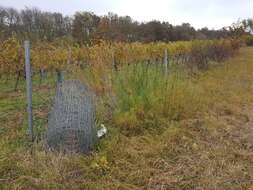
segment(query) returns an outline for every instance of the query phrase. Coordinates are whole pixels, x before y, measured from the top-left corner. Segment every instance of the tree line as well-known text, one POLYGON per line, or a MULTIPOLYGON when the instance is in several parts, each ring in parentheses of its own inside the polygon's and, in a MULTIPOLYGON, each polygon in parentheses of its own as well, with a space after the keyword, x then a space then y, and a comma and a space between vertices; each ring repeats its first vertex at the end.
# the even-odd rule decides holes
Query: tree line
MULTIPOLYGON (((196 29, 188 23, 184 23, 180 25, 173 25, 167 22, 163 22, 156 20, 148 22, 138 22, 134 20, 129 16, 119 16, 113 13, 109 13, 103 16, 99 16, 91 12, 77 12, 72 16, 66 16, 61 13, 42 11, 37 8, 27 8, 20 10, 9 8, 0 7, 0 40, 14 35, 19 39, 28 39, 34 41, 38 41, 45 40, 50 42, 63 37, 67 41, 81 44, 97 42, 101 40, 128 42, 144 42, 144 43, 160 41, 166 42, 173 41, 187 41, 197 39, 213 39, 222 38, 233 35, 235 32, 240 32, 239 28, 244 24, 250 25, 252 30, 253 21, 249 19, 226 28, 224 28, 217 30, 207 29, 209 28, 196 29)), ((243 31, 245 33, 245 25, 243 31)))

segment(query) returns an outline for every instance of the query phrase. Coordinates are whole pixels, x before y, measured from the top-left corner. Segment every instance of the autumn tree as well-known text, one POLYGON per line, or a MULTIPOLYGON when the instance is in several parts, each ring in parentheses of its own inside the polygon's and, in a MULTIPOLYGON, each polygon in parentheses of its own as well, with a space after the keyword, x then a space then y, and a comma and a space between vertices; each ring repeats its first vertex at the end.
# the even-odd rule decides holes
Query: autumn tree
POLYGON ((91 12, 77 12, 74 16, 73 24, 73 28, 72 33, 74 38, 75 37, 79 43, 87 42, 91 37, 98 26, 100 22, 100 18, 98 16, 91 12))

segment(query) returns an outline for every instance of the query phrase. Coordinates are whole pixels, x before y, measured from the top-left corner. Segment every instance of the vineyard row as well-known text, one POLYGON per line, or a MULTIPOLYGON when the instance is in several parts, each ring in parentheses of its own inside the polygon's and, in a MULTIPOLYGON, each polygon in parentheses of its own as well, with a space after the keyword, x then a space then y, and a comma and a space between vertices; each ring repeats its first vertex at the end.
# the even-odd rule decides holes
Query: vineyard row
MULTIPOLYGON (((198 40, 186 42, 174 42, 168 43, 158 42, 146 44, 137 42, 133 43, 111 43, 104 41, 102 41, 98 44, 87 46, 70 45, 62 43, 54 44, 52 43, 42 42, 31 47, 31 58, 32 68, 34 72, 42 70, 57 71, 63 71, 72 68, 83 68, 88 66, 95 67, 112 67, 116 63, 117 65, 128 64, 133 64, 141 62, 158 62, 163 60, 164 52, 167 51, 169 60, 177 63, 186 65, 189 67, 195 67, 198 69, 205 69, 209 61, 214 61, 219 62, 233 55, 240 48, 240 41, 236 39, 221 39, 217 40, 198 40)), ((0 78, 6 76, 21 75, 25 72, 24 61, 24 52, 23 43, 14 38, 11 38, 4 41, 0 42, 0 78)))

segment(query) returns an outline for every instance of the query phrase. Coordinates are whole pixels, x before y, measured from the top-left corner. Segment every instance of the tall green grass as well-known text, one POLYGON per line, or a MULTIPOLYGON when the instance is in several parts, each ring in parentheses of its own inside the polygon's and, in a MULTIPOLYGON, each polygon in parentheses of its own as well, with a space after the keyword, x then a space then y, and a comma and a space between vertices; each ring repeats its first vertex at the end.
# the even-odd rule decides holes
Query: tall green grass
MULTIPOLYGON (((121 129, 124 134, 131 135, 137 135, 143 133, 147 130, 158 130, 168 125, 172 121, 177 121, 185 118, 194 117, 194 114, 202 108, 201 100, 202 92, 200 88, 194 84, 192 80, 183 72, 176 68, 176 66, 171 67, 169 73, 165 73, 163 64, 138 63, 136 64, 122 66, 116 71, 114 71, 109 79, 111 83, 110 97, 108 97, 108 93, 103 95, 99 98, 104 100, 98 101, 101 105, 98 105, 98 115, 104 116, 106 121, 110 116, 113 126, 121 129), (100 108, 105 106, 113 108, 109 110, 100 108), (112 112, 108 115, 100 112, 107 112, 112 112)), ((105 83, 104 79, 102 82, 105 83)))

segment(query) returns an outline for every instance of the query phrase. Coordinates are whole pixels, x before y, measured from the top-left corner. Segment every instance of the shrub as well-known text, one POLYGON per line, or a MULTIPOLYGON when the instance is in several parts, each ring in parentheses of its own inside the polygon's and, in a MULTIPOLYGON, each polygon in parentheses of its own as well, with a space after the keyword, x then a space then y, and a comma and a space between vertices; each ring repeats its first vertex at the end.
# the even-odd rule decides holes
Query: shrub
POLYGON ((249 35, 245 37, 245 44, 248 46, 253 46, 253 35, 249 35))

